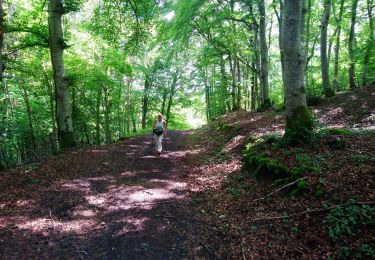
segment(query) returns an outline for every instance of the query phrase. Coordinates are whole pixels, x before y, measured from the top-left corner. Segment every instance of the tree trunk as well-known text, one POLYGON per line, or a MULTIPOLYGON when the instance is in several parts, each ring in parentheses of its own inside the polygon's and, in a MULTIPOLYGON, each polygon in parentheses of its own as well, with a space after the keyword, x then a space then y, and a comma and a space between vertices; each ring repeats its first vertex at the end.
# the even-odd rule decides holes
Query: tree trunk
POLYGON ((164 114, 165 110, 166 102, 168 96, 168 92, 166 88, 163 89, 162 103, 161 110, 161 114, 165 115, 164 114))
POLYGON ((239 59, 237 59, 237 110, 240 110, 241 108, 241 104, 242 96, 241 98, 242 92, 241 94, 242 90, 241 85, 241 81, 240 64, 239 59))
MULTIPOLYGON (((3 4, 3 0, 0 0, 0 145, 3 141, 3 135, 5 135, 7 129, 6 124, 7 119, 6 116, 7 115, 6 110, 6 99, 4 98, 6 94, 5 89, 3 75, 5 67, 3 58, 4 40, 4 34, 5 30, 4 25, 4 17, 3 4)), ((0 170, 4 170, 6 167, 5 153, 0 153, 0 170)))
POLYGON ((338 79, 338 74, 339 60, 340 40, 341 31, 342 23, 342 19, 344 7, 344 1, 346 0, 341 0, 340 6, 339 15, 337 22, 337 27, 336 42, 334 51, 335 51, 334 63, 334 67, 333 86, 333 91, 336 92, 338 91, 339 84, 338 79))
POLYGON ((349 61, 350 65, 349 70, 349 85, 351 90, 352 90, 357 87, 356 82, 355 68, 354 51, 355 31, 355 25, 356 21, 357 9, 358 0, 353 0, 352 4, 351 17, 351 24, 349 36, 349 50, 348 48, 349 54, 349 61))
POLYGON ((170 117, 170 115, 173 99, 174 96, 176 91, 176 87, 178 76, 178 72, 177 70, 173 76, 173 79, 171 84, 169 96, 168 101, 167 107, 166 120, 166 125, 168 126, 169 121, 170 117))
MULTIPOLYGON (((227 101, 228 96, 227 93, 227 89, 228 83, 226 75, 224 59, 223 58, 221 54, 220 60, 220 64, 221 82, 221 96, 222 102, 220 103, 221 105, 221 114, 224 114, 226 111, 226 105, 228 105, 228 99, 227 101)), ((230 107, 229 105, 228 111, 231 111, 230 107)))
POLYGON ((126 125, 126 130, 127 134, 130 134, 130 127, 131 119, 133 111, 131 99, 131 89, 132 79, 128 77, 126 80, 127 90, 126 88, 127 93, 126 98, 126 118, 127 116, 126 125))
POLYGON ((269 94, 268 71, 268 52, 266 34, 266 16, 264 0, 257 0, 259 14, 260 16, 259 29, 260 51, 260 71, 261 93, 261 104, 262 108, 269 108, 271 105, 269 98, 269 94))
POLYGON ((110 144, 111 142, 110 123, 109 112, 110 114, 109 99, 109 95, 107 87, 104 87, 103 89, 104 97, 103 102, 104 100, 104 126, 105 134, 106 144, 110 144))
POLYGON ((95 137, 96 145, 100 145, 101 144, 100 139, 100 107, 101 101, 102 89, 100 85, 97 91, 96 109, 96 113, 95 128, 96 133, 95 137))
POLYGON ((301 29, 302 23, 301 19, 302 5, 302 0, 284 0, 284 10, 282 30, 282 47, 284 54, 285 69, 284 80, 284 84, 286 92, 286 125, 285 136, 294 139, 302 139, 306 138, 306 135, 312 127, 312 116, 306 105, 306 99, 303 81, 303 74, 304 70, 303 55, 301 45, 301 29))
POLYGON ((67 79, 65 73, 63 58, 63 53, 65 46, 63 37, 62 20, 62 16, 64 13, 64 9, 62 0, 49 0, 49 15, 48 19, 49 31, 49 43, 55 88, 56 104, 56 118, 58 129, 59 144, 63 149, 75 146, 76 145, 73 128, 70 103, 69 102, 68 80, 67 79))
MULTIPOLYGON (((310 32, 311 22, 311 12, 312 2, 313 1, 309 0, 307 2, 307 7, 306 12, 307 16, 304 35, 304 50, 303 48, 305 66, 304 73, 304 81, 305 87, 307 92, 309 92, 309 86, 308 69, 307 71, 308 65, 309 48, 310 42, 310 38, 311 30, 310 32)), ((314 42, 313 49, 315 45, 315 40, 314 42)), ((306 3, 302 3, 305 5, 306 5, 306 3)), ((305 16, 304 14, 304 20, 305 18, 306 14, 305 16)))
MULTIPOLYGON (((276 4, 273 5, 276 16, 278 21, 279 33, 278 40, 279 44, 280 58, 281 67, 282 79, 284 78, 284 54, 282 48, 282 37, 283 11, 283 1, 279 1, 280 5, 280 11, 277 10, 276 4)), ((284 100, 284 104, 285 102, 285 87, 283 84, 284 100)))
POLYGON ((147 118, 148 106, 148 97, 150 86, 150 79, 148 74, 146 74, 145 77, 144 89, 143 98, 142 115, 142 129, 145 129, 146 127, 147 118))
POLYGON ((367 0, 367 11, 369 20, 370 34, 369 40, 366 52, 364 58, 364 65, 362 77, 362 86, 366 86, 368 84, 367 79, 368 66, 370 58, 371 53, 374 49, 374 27, 373 14, 373 10, 375 6, 374 4, 374 0, 367 0))
POLYGON ((232 76, 232 88, 231 92, 232 102, 232 110, 235 111, 237 110, 236 97, 236 65, 237 65, 235 57, 231 57, 233 56, 230 54, 229 55, 229 63, 232 76))
POLYGON ((206 112, 206 116, 207 122, 209 122, 211 118, 210 107, 211 109, 210 94, 210 88, 208 82, 208 72, 207 67, 204 67, 203 74, 204 83, 205 89, 205 94, 206 112))
POLYGON ((323 88, 323 92, 326 97, 330 97, 334 95, 334 93, 331 88, 330 84, 329 75, 329 68, 327 56, 327 31, 330 14, 331 4, 331 0, 325 0, 324 3, 324 9, 322 21, 320 35, 321 33, 320 44, 320 50, 321 66, 322 80, 323 88))
POLYGON ((56 125, 55 112, 54 97, 53 88, 51 84, 48 76, 44 68, 42 68, 42 72, 44 77, 47 88, 48 93, 49 97, 49 102, 50 112, 49 110, 51 120, 52 128, 52 138, 51 143, 53 151, 55 154, 57 151, 57 129, 56 125))

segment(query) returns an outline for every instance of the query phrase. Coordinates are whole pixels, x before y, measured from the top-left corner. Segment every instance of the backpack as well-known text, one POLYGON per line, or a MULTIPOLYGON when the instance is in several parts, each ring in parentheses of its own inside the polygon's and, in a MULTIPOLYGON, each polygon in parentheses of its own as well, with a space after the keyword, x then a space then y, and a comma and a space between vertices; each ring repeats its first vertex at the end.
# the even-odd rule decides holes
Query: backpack
POLYGON ((158 126, 160 127, 156 127, 153 131, 155 134, 159 136, 163 134, 164 131, 162 127, 158 126))

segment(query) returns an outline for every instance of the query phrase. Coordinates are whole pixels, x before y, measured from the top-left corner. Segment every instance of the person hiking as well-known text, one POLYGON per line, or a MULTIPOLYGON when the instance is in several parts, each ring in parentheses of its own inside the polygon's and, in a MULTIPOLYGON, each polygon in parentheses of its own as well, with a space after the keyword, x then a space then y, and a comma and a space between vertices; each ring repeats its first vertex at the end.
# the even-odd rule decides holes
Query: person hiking
POLYGON ((153 134, 155 141, 157 154, 160 155, 162 151, 162 143, 163 135, 165 138, 167 131, 167 129, 165 121, 163 119, 163 115, 160 113, 159 113, 156 121, 154 122, 153 127, 153 134))

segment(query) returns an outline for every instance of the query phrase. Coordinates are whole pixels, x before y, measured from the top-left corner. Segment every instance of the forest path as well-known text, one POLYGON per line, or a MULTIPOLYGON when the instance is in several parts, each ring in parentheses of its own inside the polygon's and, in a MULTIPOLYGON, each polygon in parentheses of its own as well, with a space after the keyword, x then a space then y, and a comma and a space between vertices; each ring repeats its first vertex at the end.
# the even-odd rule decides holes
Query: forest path
MULTIPOLYGON (((144 136, 133 138, 105 147, 98 147, 64 156, 58 161, 64 164, 68 177, 55 182, 51 187, 40 191, 33 191, 32 199, 18 199, 16 203, 23 204, 8 214, 0 214, 0 254, 7 258, 70 258, 93 259, 169 259, 194 258, 194 228, 191 219, 188 196, 188 186, 179 175, 176 159, 184 154, 184 143, 189 132, 177 131, 169 131, 168 136, 163 142, 165 150, 159 158, 151 148, 152 136, 144 136)), ((64 166, 56 163, 52 167, 57 171, 64 166)))

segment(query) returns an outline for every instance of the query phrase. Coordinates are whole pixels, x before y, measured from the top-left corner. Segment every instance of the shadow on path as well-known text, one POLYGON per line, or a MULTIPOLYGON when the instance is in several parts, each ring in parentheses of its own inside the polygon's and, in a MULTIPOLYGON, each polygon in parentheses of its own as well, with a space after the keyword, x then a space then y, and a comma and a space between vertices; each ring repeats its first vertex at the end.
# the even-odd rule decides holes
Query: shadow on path
POLYGON ((81 158, 79 152, 63 159, 65 164, 57 163, 53 166, 56 171, 64 169, 67 173, 67 177, 57 181, 50 187, 42 192, 35 191, 32 197, 18 198, 12 205, 0 200, 0 253, 2 257, 22 259, 31 258, 134 259, 161 259, 192 258, 194 249, 193 230, 190 213, 186 206, 189 203, 187 185, 179 176, 174 160, 184 154, 184 141, 188 132, 170 131, 164 142, 166 150, 159 158, 151 148, 151 137, 146 136, 135 138, 107 147, 94 148, 83 152, 88 153, 89 162, 81 158))

